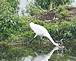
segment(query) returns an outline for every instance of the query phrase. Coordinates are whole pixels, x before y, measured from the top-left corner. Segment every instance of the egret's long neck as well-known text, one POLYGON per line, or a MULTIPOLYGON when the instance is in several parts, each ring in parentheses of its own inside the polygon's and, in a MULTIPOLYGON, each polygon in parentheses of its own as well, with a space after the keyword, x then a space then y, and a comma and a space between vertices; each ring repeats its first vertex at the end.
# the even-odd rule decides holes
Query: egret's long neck
POLYGON ((48 38, 56 47, 58 44, 54 42, 54 41, 50 35, 49 34, 48 38))

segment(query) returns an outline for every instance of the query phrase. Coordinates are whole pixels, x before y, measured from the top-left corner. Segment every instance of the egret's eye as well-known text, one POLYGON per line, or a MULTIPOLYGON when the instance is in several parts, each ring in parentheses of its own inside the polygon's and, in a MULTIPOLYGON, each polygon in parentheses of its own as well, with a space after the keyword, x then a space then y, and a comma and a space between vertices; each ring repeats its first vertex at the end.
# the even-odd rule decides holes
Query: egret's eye
POLYGON ((61 44, 59 44, 59 46, 64 46, 61 44))
POLYGON ((61 46, 60 43, 59 46, 61 46))

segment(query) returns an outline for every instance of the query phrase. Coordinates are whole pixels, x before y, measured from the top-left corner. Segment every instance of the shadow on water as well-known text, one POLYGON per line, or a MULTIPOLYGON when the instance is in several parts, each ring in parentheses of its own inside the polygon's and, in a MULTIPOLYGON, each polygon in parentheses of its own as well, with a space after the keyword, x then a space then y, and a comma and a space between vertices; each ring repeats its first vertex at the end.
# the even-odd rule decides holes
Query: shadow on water
POLYGON ((63 44, 67 47, 65 49, 61 49, 56 47, 53 48, 53 45, 52 48, 50 44, 45 44, 47 45, 43 44, 41 45, 43 46, 38 46, 38 43, 33 44, 30 46, 23 45, 19 45, 15 46, 17 45, 13 46, 10 46, 6 44, 2 44, 2 46, 0 43, 0 61, 76 61, 76 40, 74 41, 69 41, 68 43, 68 41, 65 43, 63 44), (35 46, 32 46, 33 45, 35 46))

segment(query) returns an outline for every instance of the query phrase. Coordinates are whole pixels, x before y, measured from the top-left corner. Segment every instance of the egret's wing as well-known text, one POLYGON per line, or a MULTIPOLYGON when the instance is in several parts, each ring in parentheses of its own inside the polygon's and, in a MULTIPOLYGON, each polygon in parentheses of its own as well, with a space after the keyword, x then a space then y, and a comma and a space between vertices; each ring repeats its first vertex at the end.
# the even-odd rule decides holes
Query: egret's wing
POLYGON ((48 34, 48 33, 47 29, 42 26, 36 24, 35 23, 33 27, 32 27, 34 32, 36 33, 43 34, 43 35, 48 34))

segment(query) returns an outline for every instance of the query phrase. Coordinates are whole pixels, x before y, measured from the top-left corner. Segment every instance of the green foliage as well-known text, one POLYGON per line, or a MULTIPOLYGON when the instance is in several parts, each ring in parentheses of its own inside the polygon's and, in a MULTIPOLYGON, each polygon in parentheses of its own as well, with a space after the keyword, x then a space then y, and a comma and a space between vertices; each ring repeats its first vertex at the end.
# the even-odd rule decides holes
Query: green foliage
POLYGON ((35 5, 30 3, 27 7, 27 11, 30 15, 34 16, 33 15, 41 14, 40 13, 44 12, 42 8, 39 6, 35 6, 35 5))
MULTIPOLYGON (((38 49, 46 50, 47 51, 49 46, 50 49, 50 44, 47 44, 45 43, 47 39, 45 37, 44 40, 44 44, 41 44, 40 46, 39 40, 40 42, 40 37, 39 39, 35 38, 34 41, 32 45, 27 43, 28 41, 32 40, 33 36, 34 38, 34 33, 31 29, 29 25, 30 20, 35 23, 43 26, 46 28, 54 40, 59 40, 63 38, 64 40, 65 38, 65 41, 69 39, 73 40, 73 39, 76 39, 76 17, 71 20, 73 21, 65 21, 65 20, 62 22, 58 22, 54 23, 42 21, 30 16, 25 16, 19 17, 17 14, 17 10, 18 0, 0 0, 0 60, 3 61, 12 61, 10 60, 15 61, 15 60, 18 61, 16 60, 20 58, 18 57, 21 57, 29 55, 34 55, 34 51, 40 52, 39 51, 38 49), (23 43, 20 45, 13 45, 16 43, 23 43), (47 47, 46 48, 46 49, 43 48, 47 47)), ((32 14, 30 15, 34 15, 39 14, 43 12, 43 9, 41 8, 48 9, 48 7, 50 3, 49 1, 48 3, 46 2, 51 0, 44 1, 46 0, 41 0, 42 2, 39 1, 40 3, 39 4, 43 6, 40 7, 39 5, 35 6, 32 6, 32 4, 29 8, 28 12, 32 14), (43 2, 44 2, 43 4, 41 3, 43 2)), ((63 17, 68 15, 67 11, 63 8, 65 7, 59 6, 58 11, 63 17)), ((75 49, 76 43, 75 44, 76 40, 75 40, 73 42, 72 40, 72 44, 70 41, 70 45, 68 41, 67 47, 68 46, 72 47, 70 46, 74 45, 73 48, 74 48, 72 51, 75 53, 76 50, 74 50, 75 49)), ((72 55, 76 56, 75 54, 72 55)), ((69 0, 64 0, 67 1, 69 0)), ((58 3, 59 5, 59 0, 58 3)))
POLYGON ((48 9, 48 7, 50 4, 50 0, 35 0, 35 4, 41 6, 41 8, 46 9, 48 9))
MULTIPOLYGON (((74 21, 70 21, 69 23, 68 21, 63 21, 63 22, 49 23, 44 21, 42 21, 32 17, 31 16, 26 17, 25 16, 20 18, 19 18, 20 20, 18 20, 18 24, 17 24, 17 27, 15 26, 16 30, 14 29, 14 26, 12 30, 13 30, 12 32, 12 34, 10 33, 11 34, 9 38, 9 41, 20 42, 21 43, 21 42, 25 42, 25 43, 31 40, 30 39, 32 39, 34 37, 34 32, 31 29, 29 25, 29 21, 32 20, 32 22, 36 23, 36 24, 39 24, 45 27, 49 31, 50 35, 53 37, 54 40, 59 40, 63 38, 65 39, 75 39, 76 38, 75 35, 76 35, 75 29, 76 30, 76 21, 75 21, 75 18, 74 21), (14 30, 13 29, 14 29, 14 30), (13 33, 14 32, 14 33, 13 33)), ((8 34, 9 34, 9 33, 8 34)))
POLYGON ((75 39, 76 38, 75 34, 76 36, 76 31, 75 33, 76 27, 76 21, 69 21, 71 22, 66 21, 53 23, 50 23, 36 19, 32 17, 22 17, 20 22, 21 26, 20 29, 21 29, 19 33, 16 34, 16 37, 18 37, 18 42, 19 40, 24 41, 30 41, 30 38, 31 40, 34 36, 34 32, 32 32, 31 28, 29 26, 29 20, 33 20, 31 21, 37 24, 39 24, 43 26, 48 30, 50 34, 53 38, 53 39, 58 40, 63 39, 61 38, 68 39, 75 39))
POLYGON ((12 8, 12 13, 17 13, 18 6, 19 2, 19 0, 6 0, 12 8))
POLYGON ((49 31, 52 36, 53 37, 55 38, 53 39, 59 40, 63 38, 66 39, 74 39, 75 37, 76 32, 75 31, 75 27, 76 25, 75 24, 76 22, 72 22, 64 21, 60 23, 57 23, 59 22, 52 24, 51 23, 48 25, 45 26, 47 27, 49 31))
POLYGON ((35 0, 35 4, 41 6, 41 8, 45 9, 49 9, 49 7, 52 8, 50 7, 51 5, 53 9, 54 8, 58 7, 60 5, 64 5, 69 4, 73 1, 71 0, 35 0))
POLYGON ((56 10, 62 18, 64 18, 69 15, 69 13, 67 9, 66 10, 66 6, 62 5, 64 6, 61 5, 59 6, 58 7, 56 10))
MULTIPOLYGON (((17 16, 16 16, 14 11, 17 11, 13 9, 15 8, 12 6, 11 7, 12 4, 6 0, 0 0, 0 5, 1 3, 0 8, 0 40, 5 40, 6 39, 13 33, 17 30, 18 30, 18 26, 19 28, 18 24, 18 20, 19 20, 17 16)), ((16 6, 15 7, 16 9, 16 6)))

